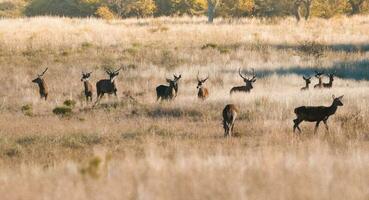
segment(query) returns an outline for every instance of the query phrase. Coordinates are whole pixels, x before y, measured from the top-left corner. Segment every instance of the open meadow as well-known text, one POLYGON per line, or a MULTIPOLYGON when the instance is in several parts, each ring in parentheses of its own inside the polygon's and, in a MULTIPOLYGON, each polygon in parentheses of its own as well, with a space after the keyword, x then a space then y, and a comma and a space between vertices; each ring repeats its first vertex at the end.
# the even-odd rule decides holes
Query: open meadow
MULTIPOLYGON (((293 18, 277 19, 258 19, 218 20, 208 25, 205 18, 160 18, 113 20, 56 18, 46 17, 0 20, 0 199, 244 199, 369 199, 369 16, 337 17, 328 20, 315 18, 297 24, 293 18), (332 105, 332 95, 343 96, 343 105, 328 121, 330 131, 326 132, 323 123, 314 135, 314 123, 303 122, 301 135, 293 133, 294 108, 303 105, 332 105), (104 69, 115 69, 123 67, 117 78, 118 97, 106 95, 97 106, 85 102, 80 73, 92 71, 90 82, 94 84, 107 76, 104 69), (166 78, 173 78, 173 74, 181 75, 178 94, 174 101, 160 103, 156 101, 155 87, 166 82, 166 78), (305 84, 302 76, 314 76, 314 70, 324 70, 328 73, 337 72, 331 89, 313 89, 318 80, 313 77, 309 91, 299 91, 305 84), (229 102, 237 105, 239 109, 233 137, 223 137, 222 110, 229 102), (229 95, 230 88, 245 84, 238 74, 239 67, 245 72, 254 68, 257 78, 250 93, 229 95), (31 82, 48 66, 45 78, 49 88, 48 101, 40 100, 37 85, 31 82), (202 101, 197 98, 197 72, 203 77, 210 76, 205 85, 210 91, 209 99, 202 101), (62 109, 58 115, 52 112, 57 107, 62 109), (67 99, 72 106, 62 106, 67 99)), ((329 82, 325 76, 322 81, 329 82)), ((93 96, 96 101, 96 91, 93 96)))

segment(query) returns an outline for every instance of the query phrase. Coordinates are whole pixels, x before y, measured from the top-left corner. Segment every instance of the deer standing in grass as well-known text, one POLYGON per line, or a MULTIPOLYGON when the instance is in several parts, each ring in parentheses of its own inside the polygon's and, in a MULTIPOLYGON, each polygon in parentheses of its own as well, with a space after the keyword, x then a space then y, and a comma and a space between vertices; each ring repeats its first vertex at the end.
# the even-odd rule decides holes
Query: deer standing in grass
POLYGON ((237 107, 233 104, 229 104, 225 106, 222 113, 223 117, 223 121, 224 135, 225 137, 230 136, 232 136, 232 132, 233 132, 234 125, 237 115, 238 111, 237 107))
POLYGON ((256 75, 254 69, 252 69, 252 71, 251 78, 247 78, 246 76, 242 75, 241 70, 240 68, 239 70, 239 74, 242 79, 243 79, 246 84, 245 86, 240 86, 234 87, 230 90, 230 94, 234 93, 235 92, 245 92, 247 93, 251 91, 252 88, 253 90, 253 85, 252 85, 256 80, 256 75))
POLYGON ((36 79, 32 80, 32 82, 38 84, 40 97, 45 99, 46 102, 48 95, 48 88, 43 76, 47 72, 48 68, 46 68, 42 73, 38 75, 36 79))
POLYGON ((114 94, 117 98, 117 94, 116 79, 119 74, 119 71, 123 68, 119 68, 119 69, 114 71, 108 70, 106 70, 106 72, 109 76, 109 79, 105 79, 101 80, 96 83, 97 97, 96 103, 103 97, 105 93, 110 94, 114 94))
POLYGON ((177 76, 174 73, 174 79, 172 80, 167 78, 166 80, 169 84, 169 86, 163 85, 159 85, 157 88, 156 86, 157 101, 162 100, 172 100, 177 96, 178 92, 178 82, 181 78, 182 77, 181 75, 177 76))
POLYGON ((314 89, 315 88, 319 89, 323 87, 322 79, 322 75, 325 74, 323 72, 315 71, 316 75, 315 73, 315 76, 318 80, 319 81, 318 84, 314 85, 314 89))
POLYGON ((336 112, 338 107, 343 105, 342 101, 343 95, 339 97, 335 98, 334 94, 332 97, 333 98, 333 102, 330 107, 320 106, 315 106, 317 107, 309 106, 304 106, 298 107, 294 109, 294 113, 296 114, 297 118, 293 120, 294 124, 293 131, 295 132, 296 128, 298 129, 301 134, 301 128, 300 130, 299 125, 302 121, 315 122, 316 122, 314 133, 316 133, 319 125, 322 120, 326 127, 327 132, 329 129, 327 123, 327 121, 332 114, 333 116, 336 112))
POLYGON ((333 85, 334 78, 335 74, 333 73, 328 74, 327 75, 329 78, 329 82, 327 83, 323 83, 323 87, 326 88, 331 88, 333 85))
POLYGON ((87 102, 90 101, 92 102, 93 96, 93 87, 91 83, 89 81, 90 77, 92 72, 86 73, 82 72, 82 76, 81 80, 84 84, 84 91, 85 97, 87 102))
POLYGON ((204 100, 209 97, 209 92, 207 88, 202 85, 208 80, 209 76, 209 75, 204 79, 200 79, 199 76, 199 72, 198 72, 197 76, 198 86, 197 84, 198 94, 198 98, 202 100, 204 100))
POLYGON ((304 85, 306 86, 301 88, 302 91, 309 90, 309 85, 311 82, 311 77, 307 77, 303 76, 303 78, 305 82, 306 85, 304 85))

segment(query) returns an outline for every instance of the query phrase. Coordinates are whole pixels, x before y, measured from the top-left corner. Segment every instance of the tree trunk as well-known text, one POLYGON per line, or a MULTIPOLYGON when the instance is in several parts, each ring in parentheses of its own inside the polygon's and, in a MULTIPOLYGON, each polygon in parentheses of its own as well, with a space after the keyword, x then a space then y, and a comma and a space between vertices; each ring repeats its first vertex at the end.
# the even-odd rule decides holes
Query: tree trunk
POLYGON ((218 2, 217 0, 209 0, 207 1, 208 3, 208 23, 213 23, 214 18, 215 14, 216 7, 218 2))
POLYGON ((351 4, 352 12, 351 10, 351 15, 355 15, 360 13, 361 11, 361 5, 363 4, 364 0, 354 1, 356 0, 349 0, 350 6, 351 4))

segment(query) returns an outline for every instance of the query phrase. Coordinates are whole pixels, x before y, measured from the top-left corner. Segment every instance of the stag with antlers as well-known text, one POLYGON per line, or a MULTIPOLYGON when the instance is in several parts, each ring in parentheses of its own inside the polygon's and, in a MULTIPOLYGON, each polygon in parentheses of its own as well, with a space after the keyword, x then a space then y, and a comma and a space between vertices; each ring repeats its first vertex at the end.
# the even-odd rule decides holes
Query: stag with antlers
POLYGON ((178 90, 178 82, 181 78, 182 77, 181 75, 177 76, 174 73, 174 79, 172 80, 167 78, 166 80, 169 84, 169 86, 164 85, 160 85, 156 88, 157 100, 157 101, 162 100, 172 100, 177 96, 178 90))
POLYGON ((332 88, 334 79, 335 73, 328 73, 327 75, 329 78, 329 82, 327 83, 323 83, 323 87, 326 88, 332 88))
POLYGON ((40 97, 45 99, 46 102, 48 95, 48 88, 46 83, 44 79, 44 76, 48 69, 47 67, 41 74, 38 74, 36 79, 32 80, 32 82, 37 84, 39 88, 39 91, 40 97))
POLYGON ((97 96, 97 100, 96 103, 103 97, 105 93, 110 94, 114 94, 116 97, 117 95, 116 79, 119 74, 119 71, 123 68, 119 68, 118 70, 113 71, 109 70, 105 70, 108 75, 109 75, 109 79, 105 79, 101 80, 96 83, 97 96))
POLYGON ((204 100, 209 97, 209 92, 207 88, 205 86, 204 88, 204 83, 208 80, 209 76, 209 75, 204 79, 200 79, 199 76, 199 72, 198 72, 197 76, 198 86, 197 84, 198 94, 198 98, 202 100, 204 100))
POLYGON ((85 97, 87 102, 90 101, 92 102, 93 96, 93 87, 91 83, 89 81, 90 77, 92 72, 86 73, 82 72, 82 76, 81 80, 84 84, 84 91, 85 97))
POLYGON ((239 74, 242 79, 243 79, 246 84, 245 86, 240 86, 234 87, 230 90, 230 94, 234 93, 235 92, 246 92, 246 93, 251 91, 252 88, 253 90, 253 85, 252 85, 256 80, 256 75, 254 69, 252 69, 252 71, 251 78, 248 78, 241 73, 241 69, 239 69, 239 74))
POLYGON ((327 132, 329 130, 328 126, 327 121, 331 115, 333 115, 336 113, 338 106, 343 106, 342 100, 343 96, 337 97, 336 99, 334 95, 332 95, 333 101, 331 105, 332 106, 327 107, 323 106, 315 106, 317 107, 309 106, 304 106, 298 107, 294 109, 294 113, 296 114, 297 118, 293 120, 294 124, 293 131, 294 131, 294 133, 297 128, 301 134, 301 129, 299 128, 299 124, 304 121, 312 122, 316 122, 314 133, 316 133, 319 125, 322 120, 326 127, 327 132))
POLYGON ((306 85, 304 85, 306 86, 301 88, 302 91, 309 90, 309 85, 311 82, 311 77, 310 76, 308 77, 303 76, 303 80, 304 80, 306 85))
POLYGON ((315 71, 315 76, 318 80, 319 81, 318 84, 314 85, 314 88, 319 89, 323 87, 322 78, 322 77, 324 74, 324 72, 315 71))

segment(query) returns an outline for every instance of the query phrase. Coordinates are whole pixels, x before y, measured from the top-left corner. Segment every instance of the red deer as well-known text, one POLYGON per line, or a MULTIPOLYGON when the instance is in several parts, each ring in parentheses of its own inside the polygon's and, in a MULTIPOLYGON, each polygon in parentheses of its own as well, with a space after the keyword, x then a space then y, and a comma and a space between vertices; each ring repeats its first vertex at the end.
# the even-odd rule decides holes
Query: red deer
POLYGON ((334 79, 334 75, 336 74, 332 73, 327 75, 329 78, 329 82, 327 83, 323 83, 323 87, 326 88, 331 88, 333 84, 334 79))
POLYGON ((46 102, 48 95, 48 88, 43 76, 44 76, 44 75, 48 69, 47 67, 43 72, 44 73, 39 74, 37 78, 31 81, 34 83, 38 84, 40 97, 45 99, 46 102))
POLYGON ((181 75, 178 76, 174 75, 174 79, 172 80, 167 78, 166 80, 169 84, 169 86, 161 85, 156 88, 157 100, 157 101, 162 100, 172 100, 177 96, 178 92, 178 82, 181 78, 181 75))
POLYGON ((252 69, 252 78, 247 78, 247 77, 242 75, 240 68, 239 70, 239 74, 242 79, 243 79, 246 84, 247 85, 243 86, 234 87, 230 90, 230 94, 234 93, 235 92, 245 92, 247 93, 251 91, 252 88, 253 90, 252 82, 253 84, 256 80, 256 75, 254 69, 252 69))
POLYGON ((309 89, 309 85, 311 82, 311 77, 307 77, 303 76, 303 78, 305 82, 306 86, 301 88, 302 91, 307 90, 309 89))
POLYGON ((320 106, 315 107, 309 106, 304 106, 298 107, 294 109, 294 113, 296 114, 297 118, 293 120, 294 124, 293 131, 295 132, 296 128, 298 129, 301 134, 301 128, 300 130, 299 125, 302 121, 315 122, 316 122, 314 133, 316 133, 319 125, 322 120, 326 127, 327 132, 328 131, 328 127, 327 122, 328 118, 332 115, 334 115, 338 107, 339 106, 343 106, 343 104, 341 101, 343 97, 343 95, 339 97, 335 98, 334 94, 332 97, 333 98, 333 102, 330 107, 320 106))
POLYGON ((96 83, 97 96, 97 100, 96 102, 100 100, 104 95, 105 93, 110 94, 115 94, 113 95, 117 96, 117 89, 115 80, 116 78, 119 74, 119 71, 123 68, 119 68, 119 69, 115 71, 107 70, 106 69, 106 73, 109 75, 109 79, 105 79, 101 80, 96 83))
POLYGON ((319 80, 318 84, 314 85, 315 86, 313 87, 318 89, 323 87, 322 79, 322 75, 325 74, 323 72, 315 71, 316 75, 315 73, 315 77, 319 80))
POLYGON ((222 113, 223 117, 223 121, 224 135, 225 137, 230 136, 232 136, 232 132, 233 132, 234 125, 237 115, 238 111, 237 107, 233 104, 229 104, 225 106, 222 113))
POLYGON ((84 84, 84 92, 86 99, 86 101, 91 101, 92 103, 93 95, 93 87, 91 83, 90 84, 89 79, 90 77, 92 72, 86 73, 82 72, 82 76, 81 80, 84 84))
POLYGON ((208 74, 207 78, 201 80, 199 77, 199 72, 198 72, 197 76, 198 86, 197 84, 198 94, 198 98, 204 100, 207 98, 208 98, 209 94, 208 89, 202 85, 208 80, 209 76, 208 74))

